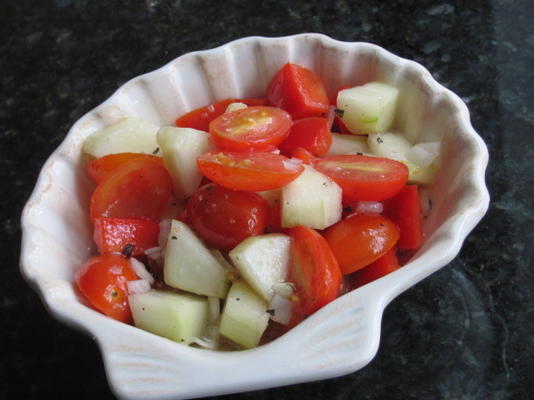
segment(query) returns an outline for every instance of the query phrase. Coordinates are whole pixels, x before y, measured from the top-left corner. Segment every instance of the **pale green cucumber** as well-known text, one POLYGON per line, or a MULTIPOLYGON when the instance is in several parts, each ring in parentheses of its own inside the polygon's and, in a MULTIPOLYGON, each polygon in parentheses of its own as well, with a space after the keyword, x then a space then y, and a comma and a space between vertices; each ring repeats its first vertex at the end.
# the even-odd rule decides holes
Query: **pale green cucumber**
POLYGON ((273 285, 278 282, 282 282, 286 280, 289 264, 291 238, 283 234, 266 234, 268 235, 254 236, 246 239, 229 252, 229 256, 245 281, 260 295, 267 301, 270 301, 274 294, 273 285))
POLYGON ((281 199, 282 207, 282 227, 286 228, 303 225, 316 229, 323 229, 337 222, 341 219, 342 209, 342 191, 340 187, 327 176, 317 171, 312 167, 308 165, 304 165, 304 171, 300 176, 282 188, 282 195, 281 199))
POLYGON ((196 160, 198 156, 211 150, 212 148, 208 133, 191 128, 171 127, 162 127, 157 134, 157 141, 162 153, 165 165, 173 179, 175 195, 179 198, 185 198, 191 195, 198 187, 202 179, 202 174, 198 169, 196 160))
POLYGON ((338 93, 337 102, 337 107, 342 113, 341 118, 349 130, 355 134, 366 134, 378 132, 384 132, 390 128, 394 120, 399 91, 396 87, 380 82, 371 82, 364 85, 343 90, 338 93))
POLYGON ((235 343, 247 348, 256 347, 268 325, 269 315, 266 310, 268 305, 259 295, 257 295, 247 283, 243 281, 236 281, 232 285, 228 294, 221 318, 219 329, 220 334, 235 343))
POLYGON ((365 136, 348 135, 346 134, 332 133, 332 143, 330 148, 326 154, 326 156, 339 155, 356 154, 360 153, 364 154, 369 153, 369 149, 367 143, 367 137, 365 136))
POLYGON ((121 120, 107 127, 95 132, 85 139, 82 148, 83 152, 97 158, 111 154, 128 152, 152 154, 157 153, 158 143, 157 145, 156 135, 160 127, 152 124, 139 118, 130 117, 121 120))
POLYGON ((164 269, 163 273, 165 283, 172 287, 197 294, 213 297, 224 298, 228 290, 229 283, 225 269, 221 265, 209 250, 186 224, 180 221, 172 220, 171 226, 166 246, 165 254, 164 269))
POLYGON ((208 303, 206 298, 186 293, 176 293, 168 291, 156 290, 151 290, 144 293, 129 295, 129 303, 132 313, 135 326, 146 331, 159 335, 180 343, 189 344, 203 333, 208 323, 208 303))

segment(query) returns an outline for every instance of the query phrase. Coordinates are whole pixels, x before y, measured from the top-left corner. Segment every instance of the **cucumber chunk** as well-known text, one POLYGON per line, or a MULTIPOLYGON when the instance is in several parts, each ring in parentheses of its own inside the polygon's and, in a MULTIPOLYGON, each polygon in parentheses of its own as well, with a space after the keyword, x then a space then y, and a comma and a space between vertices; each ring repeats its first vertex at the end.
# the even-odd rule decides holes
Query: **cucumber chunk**
POLYGON ((267 301, 270 301, 274 294, 273 286, 275 283, 285 281, 288 272, 291 240, 289 236, 282 234, 269 234, 265 235, 257 236, 247 238, 229 252, 230 258, 239 271, 241 275, 252 288, 267 301))
POLYGON ((386 131, 390 128, 395 116, 399 91, 396 87, 380 82, 371 82, 364 85, 343 90, 338 93, 337 102, 337 108, 343 111, 342 120, 350 131, 355 134, 366 134, 386 131))
POLYGON ((165 283, 172 287, 197 294, 213 297, 224 298, 228 290, 229 282, 224 268, 188 226, 180 221, 172 220, 167 242, 165 253, 165 259, 163 273, 165 283))
POLYGON ((152 154, 157 150, 158 146, 156 137, 159 127, 139 118, 130 117, 121 120, 92 134, 85 139, 82 148, 83 152, 97 158, 111 154, 128 152, 152 154))
POLYGON ((337 222, 341 219, 342 211, 342 191, 340 187, 327 176, 317 171, 312 167, 308 165, 304 165, 304 171, 300 176, 282 188, 282 227, 286 228, 303 225, 316 229, 323 229, 337 222))
POLYGON ((165 165, 173 179, 174 185, 174 193, 179 198, 185 198, 191 195, 199 185, 202 179, 202 175, 198 169, 196 160, 198 156, 211 150, 212 146, 209 140, 209 135, 205 132, 190 128, 172 127, 162 127, 157 134, 157 141, 161 149, 165 165))
POLYGON ((332 133, 332 143, 330 148, 326 154, 326 156, 339 155, 355 154, 360 153, 364 154, 369 153, 369 149, 367 143, 367 136, 356 136, 336 133, 332 133))
POLYGON ((129 295, 129 303, 132 313, 135 326, 139 328, 180 343, 189 344, 196 338, 202 334, 208 323, 208 303, 206 298, 186 293, 176 293, 168 291, 158 290, 151 290, 145 293, 129 295))
POLYGON ((219 330, 220 334, 235 343, 247 348, 251 348, 257 346, 263 334, 267 327, 269 319, 269 315, 266 310, 268 305, 261 297, 254 292, 250 286, 243 281, 237 281, 233 283, 228 295, 222 315, 219 330))

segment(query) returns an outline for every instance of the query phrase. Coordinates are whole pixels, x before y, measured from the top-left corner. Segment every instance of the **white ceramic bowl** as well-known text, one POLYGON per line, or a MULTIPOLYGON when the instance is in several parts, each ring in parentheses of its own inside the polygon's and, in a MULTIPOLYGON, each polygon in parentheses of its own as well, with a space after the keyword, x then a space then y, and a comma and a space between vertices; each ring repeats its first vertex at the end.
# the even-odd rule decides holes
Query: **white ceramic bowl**
POLYGON ((93 335, 101 349, 110 386, 118 397, 130 399, 154 399, 189 398, 252 390, 334 377, 358 370, 371 361, 379 346, 381 319, 385 306, 400 293, 448 263, 457 255, 465 238, 486 212, 490 200, 483 179, 489 155, 484 143, 471 126, 467 107, 457 96, 437 83, 426 69, 414 62, 400 58, 373 44, 340 42, 319 34, 302 34, 283 38, 252 37, 241 39, 211 50, 186 54, 155 71, 135 78, 123 85, 113 96, 79 120, 43 167, 34 191, 24 210, 22 219, 23 235, 21 262, 22 273, 41 295, 45 304, 54 316, 93 335), (126 116, 139 116, 157 124, 170 125, 178 115, 194 108, 228 97, 249 97, 262 96, 269 80, 280 67, 289 61, 311 68, 322 77, 330 94, 343 84, 354 85, 377 79, 392 83, 401 88, 401 109, 397 129, 412 132, 427 142, 443 136, 442 159, 447 168, 441 168, 436 184, 428 189, 434 206, 424 224, 426 241, 410 263, 383 278, 339 298, 275 341, 255 349, 238 352, 220 352, 187 347, 106 317, 87 306, 74 290, 73 272, 93 251, 90 227, 87 221, 88 202, 92 187, 84 173, 81 154, 81 143, 89 134, 126 116))

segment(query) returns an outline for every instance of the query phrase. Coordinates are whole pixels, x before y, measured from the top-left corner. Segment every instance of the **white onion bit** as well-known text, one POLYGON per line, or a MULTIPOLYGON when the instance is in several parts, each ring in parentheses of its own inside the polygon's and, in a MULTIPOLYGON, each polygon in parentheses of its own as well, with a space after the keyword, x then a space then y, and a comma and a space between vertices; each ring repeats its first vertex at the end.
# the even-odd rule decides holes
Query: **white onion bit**
POLYGON ((269 309, 270 317, 273 321, 286 325, 290 322, 292 314, 292 304, 293 304, 290 300, 276 294, 275 294, 272 299, 269 305, 269 309))
POLYGON ((159 247, 163 250, 165 248, 170 230, 171 228, 171 219, 164 219, 160 222, 159 227, 158 243, 159 247))
POLYGON ((151 283, 144 279, 138 279, 140 280, 127 281, 127 287, 128 293, 129 295, 140 294, 145 293, 151 290, 151 283))
POLYGON ((374 201, 360 201, 358 202, 357 202, 354 208, 354 213, 359 214, 381 214, 383 211, 383 203, 374 201))
POLYGON ((140 279, 145 280, 151 284, 153 284, 155 280, 154 278, 148 271, 143 263, 131 256, 130 261, 131 265, 135 272, 137 274, 140 279))

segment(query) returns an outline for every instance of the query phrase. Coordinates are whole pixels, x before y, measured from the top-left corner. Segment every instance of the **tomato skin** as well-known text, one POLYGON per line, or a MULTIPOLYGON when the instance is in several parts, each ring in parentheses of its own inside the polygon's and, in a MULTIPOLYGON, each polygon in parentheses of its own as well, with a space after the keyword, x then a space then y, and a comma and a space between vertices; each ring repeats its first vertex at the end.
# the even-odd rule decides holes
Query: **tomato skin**
POLYGON ((158 245, 159 224, 155 222, 137 219, 115 218, 96 218, 94 221, 94 239, 100 254, 111 253, 119 253, 123 251, 126 245, 132 245, 131 256, 136 256, 144 254, 144 251, 158 245))
POLYGON ((398 244, 399 249, 416 249, 420 247, 423 239, 422 226, 422 215, 418 190, 417 185, 406 185, 393 198, 389 199, 384 202, 384 214, 394 221, 400 227, 400 236, 398 244))
POLYGON ((158 163, 146 158, 137 158, 116 168, 113 173, 97 185, 90 202, 90 216, 92 220, 99 217, 134 218, 151 220, 157 222, 172 197, 172 181, 166 169, 158 163))
POLYGON ((301 147, 308 151, 317 157, 326 153, 329 149, 332 143, 332 137, 330 129, 328 127, 328 122, 326 118, 316 117, 310 117, 294 121, 288 136, 278 147, 283 154, 291 154, 296 148, 301 147))
POLYGON ((324 236, 331 248, 339 264, 339 266, 343 274, 348 274, 365 267, 380 258, 396 244, 400 236, 399 229, 389 218, 379 215, 352 214, 330 227, 324 232, 324 236))
POLYGON ((106 254, 93 257, 84 262, 75 273, 75 282, 80 291, 95 308, 106 315, 121 322, 132 323, 132 316, 128 302, 127 281, 135 280, 139 279, 131 266, 129 259, 120 255, 112 254, 106 254))
POLYGON ((324 85, 320 78, 311 70, 295 64, 287 63, 278 71, 269 84, 267 90, 267 96, 268 103, 286 110, 290 114, 293 119, 297 119, 309 117, 324 117, 328 111, 329 101, 324 85))
POLYGON ((292 121, 290 115, 282 109, 264 106, 256 106, 254 107, 249 107, 220 115, 209 124, 209 130, 213 143, 220 149, 230 151, 272 151, 286 138, 292 125, 292 121))
POLYGON ((249 99, 226 99, 213 104, 195 109, 181 116, 175 122, 176 127, 182 127, 191 128, 207 132, 209 131, 209 123, 214 119, 218 117, 224 113, 229 104, 236 102, 240 102, 245 104, 248 106, 261 106, 266 104, 266 100, 253 98, 249 99))
POLYGON ((385 158, 359 155, 336 155, 315 160, 314 167, 319 171, 328 176, 338 184, 343 189, 343 198, 345 202, 358 201, 381 201, 394 196, 398 193, 407 182, 409 172, 407 166, 401 162, 385 158))
POLYGON ((218 184, 232 190, 255 191, 262 191, 280 188, 295 179, 303 172, 304 168, 301 163, 294 162, 284 156, 272 153, 258 152, 220 152, 209 152, 202 155, 197 158, 197 164, 199 169, 205 177, 218 184))
POLYGON ((400 268, 396 253, 397 249, 394 247, 381 257, 369 265, 355 272, 350 278, 352 287, 357 288, 376 280, 400 268))
POLYGON ((326 240, 317 231, 305 226, 297 226, 287 230, 287 234, 292 238, 291 251, 291 263, 289 273, 289 280, 295 284, 298 300, 295 306, 294 319, 298 320, 300 316, 310 315, 333 300, 338 296, 341 286, 342 275, 335 257, 326 240))
POLYGON ((305 149, 301 147, 297 147, 291 154, 292 159, 293 158, 300 159, 303 163, 308 165, 312 165, 316 159, 316 158, 312 153, 305 149))
POLYGON ((199 188, 189 199, 187 203, 187 221, 193 230, 211 247, 226 251, 231 249, 248 237, 263 234, 268 222, 269 214, 269 205, 260 195, 252 192, 234 191, 212 183, 199 188))
POLYGON ((101 182, 111 175, 117 168, 130 161, 140 158, 146 158, 163 166, 163 159, 157 156, 139 153, 117 153, 115 154, 111 154, 92 160, 87 164, 86 169, 88 176, 97 184, 101 182))

